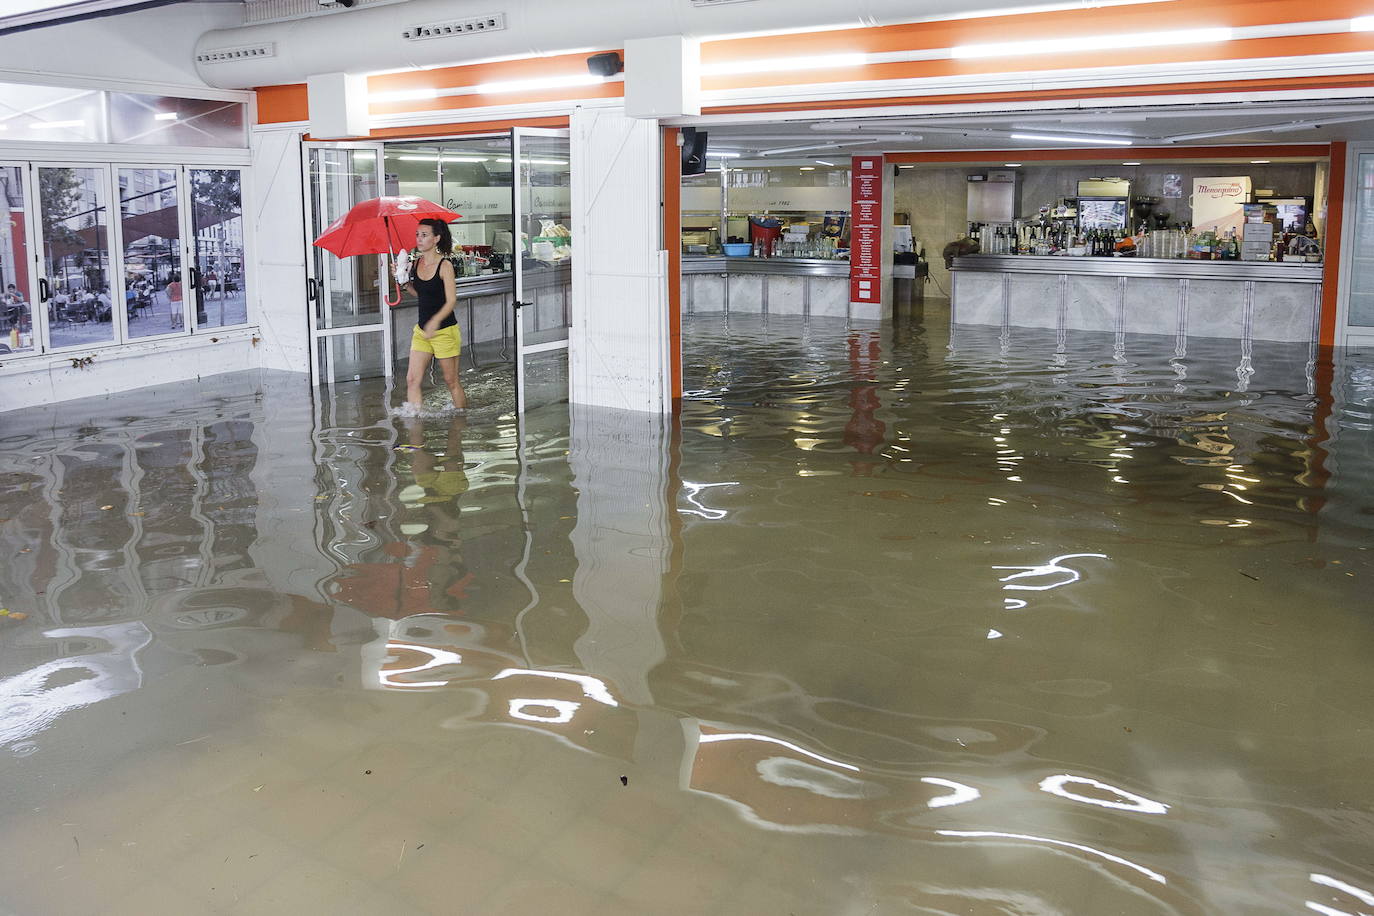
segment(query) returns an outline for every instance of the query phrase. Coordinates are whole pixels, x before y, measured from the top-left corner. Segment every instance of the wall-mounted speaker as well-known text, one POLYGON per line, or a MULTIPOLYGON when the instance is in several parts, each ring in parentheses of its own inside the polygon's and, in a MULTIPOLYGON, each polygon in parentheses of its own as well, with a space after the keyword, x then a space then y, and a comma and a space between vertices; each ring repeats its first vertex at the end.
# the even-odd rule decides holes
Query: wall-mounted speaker
POLYGON ((681 131, 682 142, 681 151, 681 172, 684 176, 705 174, 707 168, 706 158, 707 140, 707 132, 690 127, 684 127, 681 131))

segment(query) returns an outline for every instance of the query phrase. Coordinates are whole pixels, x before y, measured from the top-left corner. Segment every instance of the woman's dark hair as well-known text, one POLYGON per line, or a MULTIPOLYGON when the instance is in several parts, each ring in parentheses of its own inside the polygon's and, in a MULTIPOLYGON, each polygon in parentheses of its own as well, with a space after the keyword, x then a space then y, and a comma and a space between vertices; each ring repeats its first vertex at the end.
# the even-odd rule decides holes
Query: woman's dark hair
POLYGON ((451 255, 453 244, 450 226, 442 220, 435 218, 427 218, 419 221, 419 225, 429 227, 438 240, 437 249, 442 255, 451 255))

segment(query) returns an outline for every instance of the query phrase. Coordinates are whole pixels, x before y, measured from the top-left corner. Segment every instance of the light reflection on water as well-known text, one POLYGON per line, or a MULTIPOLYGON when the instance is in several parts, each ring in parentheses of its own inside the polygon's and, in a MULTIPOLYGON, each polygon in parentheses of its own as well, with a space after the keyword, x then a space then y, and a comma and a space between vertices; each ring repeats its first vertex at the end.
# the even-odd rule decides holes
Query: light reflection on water
POLYGON ((163 389, 55 411, 0 414, 0 605, 27 619, 0 616, 0 813, 1 909, 23 912, 137 909, 142 885, 163 882, 205 907, 261 911, 300 891, 405 909, 450 912, 454 862, 483 863, 463 876, 465 900, 481 911, 663 912, 820 910, 1170 913, 1357 910, 1373 900, 1371 764, 1374 360, 1356 355, 1325 364, 1304 347, 1200 341, 1045 335, 905 322, 859 329, 821 320, 696 317, 686 341, 687 403, 671 420, 590 409, 542 410, 516 426, 495 374, 468 386, 496 399, 464 418, 394 420, 378 384, 345 387, 313 406, 297 378, 267 374, 210 383, 198 407, 163 389), (301 865, 263 873, 259 845, 301 865))

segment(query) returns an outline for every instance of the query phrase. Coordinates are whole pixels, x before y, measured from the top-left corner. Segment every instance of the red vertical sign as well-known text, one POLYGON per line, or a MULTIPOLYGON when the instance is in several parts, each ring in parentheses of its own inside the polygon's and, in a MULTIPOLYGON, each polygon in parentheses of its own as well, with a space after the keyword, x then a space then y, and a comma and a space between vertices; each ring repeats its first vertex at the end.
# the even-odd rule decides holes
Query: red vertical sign
POLYGON ((882 237, 883 156, 853 156, 851 166, 851 189, 852 195, 850 265, 850 301, 858 303, 879 301, 881 297, 882 237))

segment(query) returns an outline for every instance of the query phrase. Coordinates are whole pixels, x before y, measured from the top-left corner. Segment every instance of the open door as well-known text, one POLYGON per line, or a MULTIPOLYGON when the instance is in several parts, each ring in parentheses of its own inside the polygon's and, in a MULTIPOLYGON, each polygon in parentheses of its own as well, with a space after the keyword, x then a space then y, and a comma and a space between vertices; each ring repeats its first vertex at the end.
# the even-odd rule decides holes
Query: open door
POLYGON ((516 128, 512 131, 513 213, 517 236, 523 239, 523 252, 514 257, 516 325, 516 395, 519 414, 568 400, 568 348, 571 304, 571 260, 573 256, 569 133, 568 129, 516 128))
POLYGON ((385 285, 380 255, 340 258, 311 244, 329 225, 358 203, 383 194, 382 143, 334 143, 308 142, 303 145, 307 284, 311 322, 311 373, 313 385, 392 375, 391 320, 384 302, 385 285))

